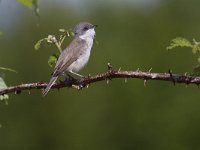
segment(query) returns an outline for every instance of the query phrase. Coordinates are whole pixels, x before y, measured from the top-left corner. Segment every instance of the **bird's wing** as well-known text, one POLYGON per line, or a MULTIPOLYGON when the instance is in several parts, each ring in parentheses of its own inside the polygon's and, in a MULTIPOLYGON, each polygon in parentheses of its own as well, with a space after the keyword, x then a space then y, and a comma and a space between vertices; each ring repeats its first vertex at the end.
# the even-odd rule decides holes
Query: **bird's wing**
POLYGON ((53 76, 57 76, 64 72, 72 63, 78 59, 81 54, 82 56, 82 52, 83 51, 79 50, 85 47, 85 41, 79 38, 75 38, 77 39, 74 39, 68 47, 64 50, 63 51, 59 57, 54 69, 53 74, 53 76))

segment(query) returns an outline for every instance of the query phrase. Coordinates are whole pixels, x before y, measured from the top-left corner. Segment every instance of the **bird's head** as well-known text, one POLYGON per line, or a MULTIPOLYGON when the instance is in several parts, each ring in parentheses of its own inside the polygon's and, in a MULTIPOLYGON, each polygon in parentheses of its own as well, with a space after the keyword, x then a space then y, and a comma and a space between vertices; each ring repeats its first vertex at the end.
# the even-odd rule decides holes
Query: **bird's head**
POLYGON ((83 39, 91 38, 94 39, 95 35, 95 29, 97 26, 98 25, 94 25, 88 22, 80 22, 80 23, 76 25, 74 30, 75 34, 75 36, 77 36, 83 39))

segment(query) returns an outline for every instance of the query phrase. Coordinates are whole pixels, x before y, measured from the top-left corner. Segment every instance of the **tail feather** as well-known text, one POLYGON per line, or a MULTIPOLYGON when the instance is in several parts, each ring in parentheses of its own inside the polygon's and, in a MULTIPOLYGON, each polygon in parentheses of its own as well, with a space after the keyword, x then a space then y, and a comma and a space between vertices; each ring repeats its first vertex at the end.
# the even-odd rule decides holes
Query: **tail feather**
POLYGON ((57 79, 59 77, 52 77, 49 82, 47 86, 43 92, 43 96, 47 95, 47 94, 57 79))

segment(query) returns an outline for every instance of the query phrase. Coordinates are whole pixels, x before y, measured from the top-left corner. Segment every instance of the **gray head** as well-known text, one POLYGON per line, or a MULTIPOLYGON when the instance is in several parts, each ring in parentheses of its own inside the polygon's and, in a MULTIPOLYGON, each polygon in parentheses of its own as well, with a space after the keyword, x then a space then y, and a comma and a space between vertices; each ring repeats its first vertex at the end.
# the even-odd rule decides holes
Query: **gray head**
POLYGON ((74 31, 76 36, 81 36, 85 34, 87 32, 88 33, 89 31, 91 35, 91 31, 92 33, 93 31, 95 36, 95 32, 94 29, 98 26, 96 25, 92 25, 91 23, 87 22, 81 22, 75 26, 74 31))

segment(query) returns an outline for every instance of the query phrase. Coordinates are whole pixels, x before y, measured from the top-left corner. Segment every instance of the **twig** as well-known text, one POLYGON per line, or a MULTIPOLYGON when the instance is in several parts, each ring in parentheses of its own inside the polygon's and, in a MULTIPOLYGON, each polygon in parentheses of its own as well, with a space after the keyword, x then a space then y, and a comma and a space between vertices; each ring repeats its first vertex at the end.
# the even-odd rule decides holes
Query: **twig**
MULTIPOLYGON (((152 80, 167 81, 175 83, 184 83, 188 85, 189 84, 196 84, 198 87, 200 83, 200 77, 198 76, 184 75, 174 74, 170 71, 167 73, 156 73, 137 71, 139 70, 134 71, 116 70, 115 71, 109 63, 108 65, 108 71, 104 73, 98 74, 96 75, 83 77, 77 80, 73 80, 70 84, 67 85, 63 82, 57 83, 52 86, 52 89, 57 89, 65 87, 79 87, 78 89, 86 87, 88 87, 88 85, 99 81, 107 81, 116 78, 124 78, 126 81, 128 77, 129 78, 136 78, 140 79, 145 80, 145 83, 148 80, 152 80)), ((5 89, 1 89, 0 91, 0 95, 2 95, 10 93, 17 93, 17 94, 24 90, 39 89, 44 89, 47 85, 47 83, 39 82, 35 82, 37 83, 32 83, 16 85, 17 86, 11 86, 5 89)))

